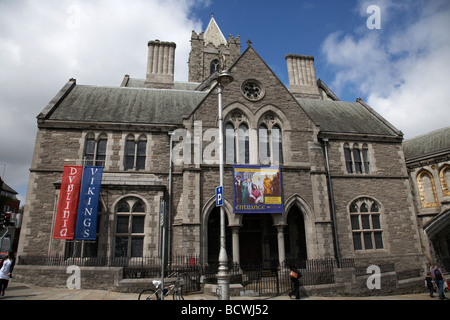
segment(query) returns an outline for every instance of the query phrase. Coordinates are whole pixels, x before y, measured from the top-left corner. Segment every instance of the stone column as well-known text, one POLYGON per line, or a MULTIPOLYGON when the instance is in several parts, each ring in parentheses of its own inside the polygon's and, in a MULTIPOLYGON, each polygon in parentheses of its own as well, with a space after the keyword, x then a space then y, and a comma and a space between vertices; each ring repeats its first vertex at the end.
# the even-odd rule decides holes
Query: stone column
POLYGON ((285 225, 276 225, 277 230, 278 248, 279 262, 280 264, 284 263, 286 258, 285 251, 284 233, 284 229, 285 225))
POLYGON ((240 253, 239 246, 240 248, 239 238, 239 230, 240 226, 233 226, 231 227, 232 233, 232 243, 233 263, 239 265, 240 265, 240 253))

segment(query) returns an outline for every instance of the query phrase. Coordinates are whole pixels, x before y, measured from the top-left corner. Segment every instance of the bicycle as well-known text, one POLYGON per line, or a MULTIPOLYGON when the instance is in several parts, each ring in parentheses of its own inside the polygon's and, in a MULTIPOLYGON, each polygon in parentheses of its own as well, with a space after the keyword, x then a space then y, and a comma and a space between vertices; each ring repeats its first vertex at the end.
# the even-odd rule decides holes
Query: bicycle
MULTIPOLYGON (((161 280, 152 280, 153 284, 156 288, 156 290, 150 288, 142 290, 138 297, 138 300, 161 300, 162 293, 161 284, 161 280)), ((165 286, 164 291, 164 299, 172 293, 172 300, 184 300, 184 298, 181 291, 182 291, 181 285, 182 279, 178 278, 175 282, 169 285, 165 286)))

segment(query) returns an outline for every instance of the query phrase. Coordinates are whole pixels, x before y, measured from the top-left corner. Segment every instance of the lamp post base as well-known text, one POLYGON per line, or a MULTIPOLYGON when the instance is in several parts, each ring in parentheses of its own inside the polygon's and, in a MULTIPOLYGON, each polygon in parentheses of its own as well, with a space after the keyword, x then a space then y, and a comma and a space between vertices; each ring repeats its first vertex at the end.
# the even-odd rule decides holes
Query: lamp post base
POLYGON ((229 283, 230 285, 230 277, 227 266, 226 268, 219 267, 219 271, 217 275, 218 294, 219 300, 230 300, 229 283))
POLYGON ((228 265, 228 260, 226 252, 226 250, 223 246, 220 250, 219 257, 219 265, 217 277, 218 291, 219 300, 230 300, 229 286, 230 282, 230 277, 228 265))

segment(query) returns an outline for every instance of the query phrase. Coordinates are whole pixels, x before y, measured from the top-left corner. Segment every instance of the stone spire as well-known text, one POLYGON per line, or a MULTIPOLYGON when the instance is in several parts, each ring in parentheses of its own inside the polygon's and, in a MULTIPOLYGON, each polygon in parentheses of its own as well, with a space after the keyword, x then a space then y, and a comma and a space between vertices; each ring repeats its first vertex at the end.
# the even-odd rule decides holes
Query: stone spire
POLYGON ((220 29, 214 18, 213 13, 210 20, 210 21, 204 35, 204 40, 205 44, 210 44, 210 43, 217 47, 221 45, 223 45, 227 46, 227 41, 220 29))

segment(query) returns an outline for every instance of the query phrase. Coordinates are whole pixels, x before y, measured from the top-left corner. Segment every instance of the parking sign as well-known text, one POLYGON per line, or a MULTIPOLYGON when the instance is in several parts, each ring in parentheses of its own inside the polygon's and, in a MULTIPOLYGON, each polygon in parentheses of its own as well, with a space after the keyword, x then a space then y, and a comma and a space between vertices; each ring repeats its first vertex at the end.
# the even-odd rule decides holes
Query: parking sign
POLYGON ((216 187, 216 207, 224 206, 223 205, 223 186, 218 186, 220 187, 216 187))

